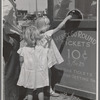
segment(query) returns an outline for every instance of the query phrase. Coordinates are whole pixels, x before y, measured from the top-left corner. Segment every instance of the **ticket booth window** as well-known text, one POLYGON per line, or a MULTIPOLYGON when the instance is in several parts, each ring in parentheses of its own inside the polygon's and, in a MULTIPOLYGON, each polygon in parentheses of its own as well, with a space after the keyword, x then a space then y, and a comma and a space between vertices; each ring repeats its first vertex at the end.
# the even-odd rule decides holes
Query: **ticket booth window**
POLYGON ((79 9, 83 14, 83 19, 86 20, 96 20, 96 14, 97 0, 53 0, 53 19, 56 20, 61 20, 65 18, 67 13, 71 10, 75 9, 79 9))

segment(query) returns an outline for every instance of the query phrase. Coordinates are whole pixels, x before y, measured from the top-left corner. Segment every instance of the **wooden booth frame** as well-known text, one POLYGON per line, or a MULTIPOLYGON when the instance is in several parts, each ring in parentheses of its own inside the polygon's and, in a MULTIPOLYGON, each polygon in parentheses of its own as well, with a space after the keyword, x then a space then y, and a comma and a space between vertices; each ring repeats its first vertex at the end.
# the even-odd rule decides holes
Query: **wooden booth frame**
MULTIPOLYGON (((55 20, 54 15, 54 0, 48 0, 48 16, 50 20, 52 28, 56 27, 62 20, 63 19, 57 20, 55 20)), ((96 29, 96 19, 91 20, 93 19, 82 19, 80 24, 78 28, 80 30, 91 30, 95 31, 96 29)), ((79 0, 75 0, 78 2, 75 2, 75 5, 80 5, 78 1, 79 0)), ((75 22, 77 20, 71 20, 75 22)))

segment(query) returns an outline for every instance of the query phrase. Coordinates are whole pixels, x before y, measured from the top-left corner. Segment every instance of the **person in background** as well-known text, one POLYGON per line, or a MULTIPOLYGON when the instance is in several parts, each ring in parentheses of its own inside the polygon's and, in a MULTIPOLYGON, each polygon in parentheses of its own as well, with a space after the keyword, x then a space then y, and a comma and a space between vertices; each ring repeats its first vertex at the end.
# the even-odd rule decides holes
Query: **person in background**
POLYGON ((58 6, 58 12, 57 10, 55 18, 60 18, 64 19, 66 16, 66 14, 69 10, 69 5, 71 2, 71 0, 61 0, 63 1, 59 2, 60 4, 58 6))
POLYGON ((97 16, 96 12, 97 8, 97 0, 93 0, 91 4, 91 8, 90 13, 92 14, 92 18, 93 16, 96 20, 96 14, 97 16))
POLYGON ((17 53, 18 47, 19 49, 20 39, 20 34, 22 33, 21 29, 18 28, 17 18, 16 13, 17 15, 16 11, 16 7, 15 9, 16 5, 15 2, 12 0, 3 0, 3 55, 5 64, 4 69, 4 81, 5 85, 4 86, 5 96, 5 100, 18 100, 19 96, 18 92, 18 88, 16 84, 18 79, 20 67, 19 64, 19 55, 17 53))

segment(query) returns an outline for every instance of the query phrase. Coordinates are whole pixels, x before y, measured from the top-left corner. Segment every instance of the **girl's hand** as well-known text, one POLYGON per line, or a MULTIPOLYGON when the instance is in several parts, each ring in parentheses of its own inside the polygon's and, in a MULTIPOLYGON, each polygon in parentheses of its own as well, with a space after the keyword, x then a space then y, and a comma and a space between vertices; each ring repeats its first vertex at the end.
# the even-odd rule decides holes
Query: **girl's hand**
POLYGON ((20 56, 20 62, 23 63, 24 61, 24 57, 22 56, 20 56))
POLYGON ((69 15, 67 16, 68 20, 71 19, 73 15, 69 15))
POLYGON ((24 61, 24 57, 22 56, 21 55, 19 59, 20 61, 20 67, 21 67, 24 61))
POLYGON ((60 30, 61 30, 61 29, 65 24, 68 20, 72 18, 72 15, 69 15, 57 26, 58 27, 53 30, 53 34, 60 30))

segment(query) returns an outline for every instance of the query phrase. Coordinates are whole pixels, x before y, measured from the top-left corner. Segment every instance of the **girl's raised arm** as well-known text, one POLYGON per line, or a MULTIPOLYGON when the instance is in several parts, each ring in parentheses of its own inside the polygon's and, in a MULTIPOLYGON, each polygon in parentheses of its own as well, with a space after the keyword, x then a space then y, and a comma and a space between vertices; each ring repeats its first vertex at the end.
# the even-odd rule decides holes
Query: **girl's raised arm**
POLYGON ((68 15, 55 29, 53 29, 53 34, 60 30, 64 25, 66 22, 67 21, 73 17, 70 15, 68 15))

